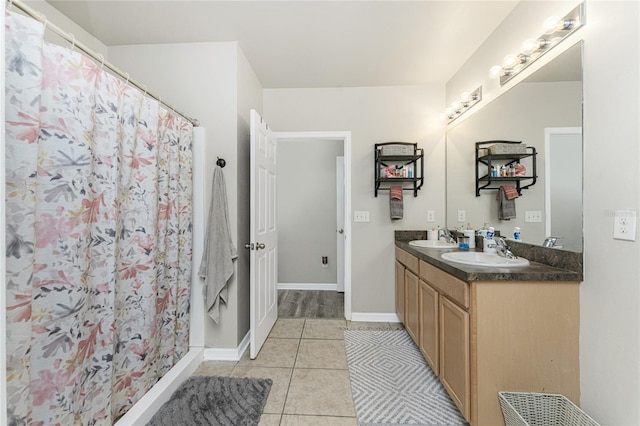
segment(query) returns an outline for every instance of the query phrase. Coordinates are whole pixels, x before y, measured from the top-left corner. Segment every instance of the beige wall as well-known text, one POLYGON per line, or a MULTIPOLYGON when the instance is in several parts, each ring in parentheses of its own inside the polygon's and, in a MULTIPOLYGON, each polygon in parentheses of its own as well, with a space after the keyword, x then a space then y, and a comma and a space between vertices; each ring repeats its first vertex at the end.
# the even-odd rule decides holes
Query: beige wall
POLYGON ((336 230, 337 226, 336 201, 336 157, 343 155, 343 142, 327 140, 278 140, 277 154, 278 164, 277 198, 278 242, 278 283, 314 283, 337 284, 336 258, 337 254, 336 230), (328 267, 323 267, 321 261, 322 256, 328 256, 328 267))
MULTIPOLYGON (((28 0, 23 2, 28 6, 44 15, 47 20, 66 32, 74 35, 76 40, 93 51, 98 54, 103 54, 106 58, 108 54, 108 47, 79 26, 65 15, 60 12, 44 0, 28 0)), ((49 42, 57 44, 71 46, 71 43, 66 41, 61 37, 49 30, 45 34, 45 39, 49 42)), ((17 7, 12 10, 18 11, 17 7)))
MULTIPOLYGON (((640 114, 637 96, 640 92, 639 66, 640 36, 638 28, 640 6, 639 2, 586 1, 587 25, 572 36, 573 42, 584 38, 584 203, 585 279, 580 287, 581 299, 580 346, 581 368, 581 402, 583 409, 603 425, 640 425, 640 308, 640 243, 612 239, 614 209, 640 210, 640 131, 638 121, 640 114)), ((539 31, 539 24, 549 15, 561 15, 576 3, 523 2, 447 84, 447 97, 451 103, 463 90, 483 84, 489 97, 496 96, 513 85, 500 89, 496 82, 488 80, 487 69, 524 40, 539 31)))
POLYGON ((254 109, 262 115, 262 87, 250 64, 239 47, 237 51, 238 75, 237 90, 238 94, 237 109, 237 130, 238 134, 237 161, 238 165, 237 174, 238 183, 237 190, 238 213, 237 218, 238 222, 237 229, 238 234, 237 245, 238 252, 237 269, 237 280, 238 286, 237 297, 238 301, 237 318, 237 337, 238 345, 249 331, 250 327, 250 279, 249 275, 250 269, 250 252, 244 248, 244 244, 250 242, 250 114, 250 110, 254 109))
POLYGON ((443 128, 433 124, 433 116, 437 117, 444 103, 444 87, 440 83, 427 86, 343 88, 319 89, 264 89, 264 118, 275 131, 352 131, 352 211, 370 211, 370 223, 352 223, 352 309, 354 313, 394 313, 394 270, 393 231, 397 229, 426 229, 426 210, 435 210, 437 223, 444 224, 444 149, 443 128), (417 142, 425 151, 426 183, 416 198, 405 192, 404 203, 404 219, 392 222, 389 216, 389 196, 387 191, 380 193, 376 199, 373 192, 373 144, 386 141, 400 141, 417 142))

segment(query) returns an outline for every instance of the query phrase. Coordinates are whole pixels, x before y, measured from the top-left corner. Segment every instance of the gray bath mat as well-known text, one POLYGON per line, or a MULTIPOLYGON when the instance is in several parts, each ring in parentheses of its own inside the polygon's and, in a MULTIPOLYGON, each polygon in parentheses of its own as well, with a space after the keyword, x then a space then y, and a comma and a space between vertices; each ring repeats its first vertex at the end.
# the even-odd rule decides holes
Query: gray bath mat
POLYGON ((363 426, 397 425, 462 426, 467 424, 455 405, 405 330, 359 330, 347 329, 344 331, 346 352, 352 392, 358 425, 363 426))
POLYGON ((243 426, 258 425, 265 404, 272 384, 272 379, 239 378, 208 376, 193 376, 186 380, 173 394, 170 398, 153 417, 147 426, 243 426))

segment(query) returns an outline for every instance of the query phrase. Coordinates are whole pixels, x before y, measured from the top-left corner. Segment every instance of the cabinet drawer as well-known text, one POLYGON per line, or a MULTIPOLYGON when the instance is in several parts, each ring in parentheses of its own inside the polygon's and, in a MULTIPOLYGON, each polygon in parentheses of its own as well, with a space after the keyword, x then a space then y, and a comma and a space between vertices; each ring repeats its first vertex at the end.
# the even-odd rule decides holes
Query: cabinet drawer
POLYGON ((439 291, 462 306, 468 309, 469 307, 469 286, 466 282, 454 277, 451 275, 428 263, 421 260, 419 262, 420 278, 427 282, 439 291))
POLYGON ((406 267, 417 275, 419 271, 419 259, 405 251, 397 247, 396 248, 396 259, 406 267))

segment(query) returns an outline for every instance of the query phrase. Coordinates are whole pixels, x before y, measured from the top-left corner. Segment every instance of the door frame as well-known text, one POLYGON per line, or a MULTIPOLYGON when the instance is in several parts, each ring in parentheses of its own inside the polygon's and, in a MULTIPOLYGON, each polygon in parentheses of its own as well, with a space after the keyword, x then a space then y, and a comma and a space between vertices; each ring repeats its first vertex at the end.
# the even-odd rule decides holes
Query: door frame
POLYGON ((344 172, 344 233, 345 237, 344 246, 344 315, 346 320, 351 320, 352 313, 351 292, 351 240, 352 240, 351 227, 351 131, 308 131, 304 132, 273 132, 277 140, 296 140, 301 141, 313 139, 314 140, 337 140, 343 142, 344 172))

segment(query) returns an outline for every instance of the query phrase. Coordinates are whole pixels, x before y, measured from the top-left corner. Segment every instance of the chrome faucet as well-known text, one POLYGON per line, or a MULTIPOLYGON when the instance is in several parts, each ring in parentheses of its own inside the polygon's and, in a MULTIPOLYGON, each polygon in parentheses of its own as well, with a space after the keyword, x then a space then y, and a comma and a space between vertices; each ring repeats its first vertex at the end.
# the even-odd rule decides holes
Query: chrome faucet
POLYGON ((542 247, 554 247, 558 246, 556 244, 559 237, 548 236, 544 241, 542 245, 544 246, 542 247))
POLYGON ((508 259, 517 259, 516 255, 512 253, 505 239, 501 237, 494 237, 495 242, 496 242, 495 246, 497 253, 508 259))
POLYGON ((443 239, 447 242, 450 243, 456 243, 456 241, 448 229, 440 229, 439 232, 438 236, 438 240, 443 239))

